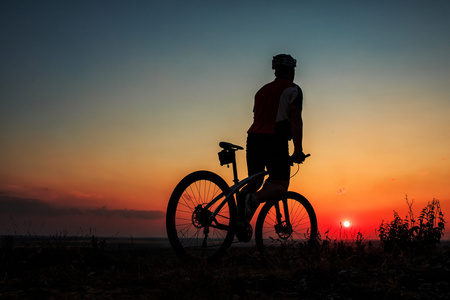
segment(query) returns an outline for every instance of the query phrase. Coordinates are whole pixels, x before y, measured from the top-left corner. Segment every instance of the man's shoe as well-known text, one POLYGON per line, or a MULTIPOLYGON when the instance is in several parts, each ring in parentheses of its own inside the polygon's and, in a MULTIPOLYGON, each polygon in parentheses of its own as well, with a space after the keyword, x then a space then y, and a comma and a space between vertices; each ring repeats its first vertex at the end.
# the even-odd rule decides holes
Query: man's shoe
POLYGON ((244 211, 244 215, 245 221, 250 222, 251 218, 252 220, 253 215, 256 211, 259 205, 255 197, 252 193, 248 193, 250 194, 247 194, 244 200, 244 206, 243 204, 244 211))
POLYGON ((236 224, 235 230, 235 234, 237 238, 240 242, 248 242, 251 240, 253 231, 252 228, 252 226, 247 222, 242 221, 238 221, 236 224))

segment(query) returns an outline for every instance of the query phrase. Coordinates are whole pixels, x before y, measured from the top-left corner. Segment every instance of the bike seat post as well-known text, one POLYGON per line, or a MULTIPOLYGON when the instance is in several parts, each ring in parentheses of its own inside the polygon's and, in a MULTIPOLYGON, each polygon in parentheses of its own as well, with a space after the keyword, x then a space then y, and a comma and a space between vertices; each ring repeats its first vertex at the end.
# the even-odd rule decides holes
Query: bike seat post
POLYGON ((235 152, 238 150, 243 150, 243 148, 242 147, 225 142, 220 142, 219 145, 223 150, 219 152, 219 156, 220 164, 229 166, 230 162, 232 164, 233 170, 233 177, 234 177, 233 181, 236 185, 239 181, 237 173, 237 168, 236 157, 235 152))
MULTIPOLYGON (((235 155, 233 155, 232 168, 233 166, 233 177, 234 177, 233 181, 236 185, 239 182, 237 170, 237 164, 235 155)), ((235 154, 234 152, 233 154, 235 154)))

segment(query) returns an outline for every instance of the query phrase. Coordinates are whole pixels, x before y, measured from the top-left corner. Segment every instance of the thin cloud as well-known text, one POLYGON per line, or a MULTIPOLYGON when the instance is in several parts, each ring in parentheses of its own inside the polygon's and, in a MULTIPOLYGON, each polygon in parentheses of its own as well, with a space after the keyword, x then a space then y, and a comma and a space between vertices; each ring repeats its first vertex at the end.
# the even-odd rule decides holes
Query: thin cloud
POLYGON ((102 199, 103 197, 103 195, 99 194, 95 194, 87 193, 75 190, 73 190, 69 192, 69 194, 77 198, 87 198, 85 199, 91 198, 102 199))
POLYGON ((0 196, 0 213, 12 215, 26 215, 50 217, 70 216, 93 215, 99 217, 108 217, 117 216, 129 219, 134 218, 148 220, 155 220, 164 218, 166 214, 162 211, 154 210, 140 210, 118 209, 110 210, 105 207, 94 209, 88 209, 84 210, 79 208, 71 207, 59 207, 50 204, 39 199, 14 197, 0 196))
POLYGON ((0 198, 0 211, 4 213, 13 215, 16 214, 23 214, 39 216, 51 217, 73 215, 82 215, 82 211, 78 208, 61 207, 57 207, 49 204, 43 201, 38 199, 29 198, 9 197, 5 196, 0 198))
POLYGON ((58 195, 57 191, 50 189, 45 186, 33 186, 11 185, 1 186, 2 190, 2 193, 10 197, 22 198, 27 199, 37 199, 41 200, 44 199, 48 200, 52 200, 57 199, 58 195))

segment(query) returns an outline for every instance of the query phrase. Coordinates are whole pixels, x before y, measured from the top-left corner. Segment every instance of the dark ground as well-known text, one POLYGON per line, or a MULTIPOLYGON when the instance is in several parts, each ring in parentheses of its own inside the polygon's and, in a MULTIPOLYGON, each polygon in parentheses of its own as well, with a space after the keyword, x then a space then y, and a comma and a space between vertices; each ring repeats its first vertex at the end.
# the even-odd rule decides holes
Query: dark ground
POLYGON ((0 299, 259 299, 450 299, 450 253, 448 244, 442 244, 426 249, 414 249, 385 252, 380 246, 346 244, 342 242, 320 245, 315 248, 292 246, 282 247, 263 256, 253 247, 232 247, 222 261, 214 264, 183 264, 173 253, 170 248, 154 246, 120 247, 92 239, 88 244, 75 246, 63 243, 48 243, 44 245, 14 246, 12 242, 4 237, 0 251, 0 299))

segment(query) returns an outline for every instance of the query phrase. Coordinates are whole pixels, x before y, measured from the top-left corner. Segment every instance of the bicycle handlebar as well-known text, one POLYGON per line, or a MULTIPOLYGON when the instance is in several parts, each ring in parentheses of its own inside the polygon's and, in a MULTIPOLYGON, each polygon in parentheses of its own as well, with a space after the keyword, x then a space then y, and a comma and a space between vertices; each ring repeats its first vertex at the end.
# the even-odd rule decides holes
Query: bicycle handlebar
MULTIPOLYGON (((238 150, 243 150, 244 148, 240 146, 227 142, 223 141, 219 143, 219 146, 225 150, 220 153, 219 154, 219 158, 221 162, 221 165, 227 164, 231 163, 234 158, 230 160, 230 158, 228 155, 231 151, 234 156, 234 152, 238 150)), ((292 167, 294 164, 293 156, 289 156, 289 162, 292 167)), ((306 154, 303 161, 299 163, 298 164, 304 163, 302 162, 312 154, 306 154)))

